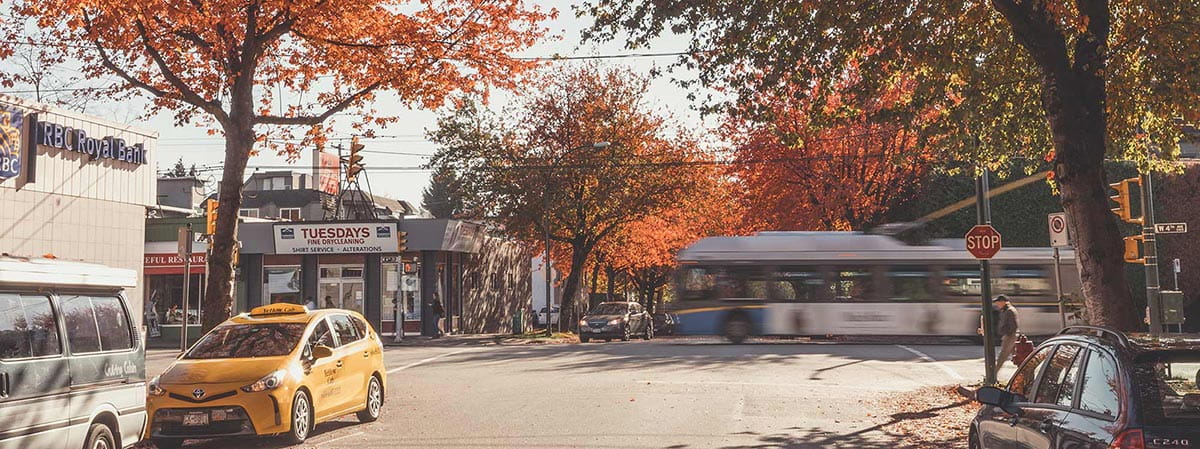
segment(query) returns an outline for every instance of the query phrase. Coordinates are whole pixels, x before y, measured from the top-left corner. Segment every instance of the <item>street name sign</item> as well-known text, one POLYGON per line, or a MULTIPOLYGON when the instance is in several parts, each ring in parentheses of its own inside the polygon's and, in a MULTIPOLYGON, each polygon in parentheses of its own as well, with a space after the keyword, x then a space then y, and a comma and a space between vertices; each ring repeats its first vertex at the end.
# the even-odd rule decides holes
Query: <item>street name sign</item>
POLYGON ((1002 241, 1000 233, 990 225, 976 225, 967 232, 965 236, 966 249, 977 259, 983 260, 992 258, 1002 247, 1002 241))
POLYGON ((1168 233, 1187 233, 1187 223, 1159 223, 1155 225, 1155 233, 1167 234, 1168 233))

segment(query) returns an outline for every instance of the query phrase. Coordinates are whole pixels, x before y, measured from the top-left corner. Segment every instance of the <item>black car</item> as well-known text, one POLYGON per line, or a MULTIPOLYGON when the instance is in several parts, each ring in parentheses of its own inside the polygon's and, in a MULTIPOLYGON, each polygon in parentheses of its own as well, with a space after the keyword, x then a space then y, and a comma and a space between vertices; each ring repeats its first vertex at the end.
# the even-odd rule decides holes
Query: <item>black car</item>
POLYGON ((1168 449, 1200 447, 1200 336, 1151 337, 1130 335, 1092 326, 1071 326, 1041 344, 1018 369, 1005 389, 986 387, 976 392, 977 401, 985 404, 971 424, 968 447, 975 449, 1041 449, 1056 448, 1168 449))
POLYGON ((652 315, 652 319, 655 333, 659 335, 673 335, 675 334, 678 321, 678 317, 674 314, 668 313, 656 313, 652 315))
POLYGON ((604 302, 599 304, 584 317, 579 323, 580 342, 586 343, 592 339, 602 339, 609 341, 618 338, 627 342, 635 335, 647 340, 653 338, 654 328, 652 320, 640 304, 633 302, 604 302))

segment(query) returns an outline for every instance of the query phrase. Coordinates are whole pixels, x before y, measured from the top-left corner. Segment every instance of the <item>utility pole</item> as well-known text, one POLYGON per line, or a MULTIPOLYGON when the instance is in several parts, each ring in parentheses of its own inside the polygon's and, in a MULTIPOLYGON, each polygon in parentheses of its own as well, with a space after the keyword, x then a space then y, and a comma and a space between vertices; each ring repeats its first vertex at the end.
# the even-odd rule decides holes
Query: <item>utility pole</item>
MULTIPOLYGON (((980 303, 983 320, 983 330, 985 369, 984 385, 996 385, 996 369, 994 333, 994 320, 995 316, 991 301, 991 290, 990 261, 986 259, 980 259, 981 288, 980 303)), ((978 225, 991 225, 990 202, 988 198, 989 182, 989 172, 988 168, 983 168, 976 180, 977 220, 978 225)))
POLYGON ((1150 328, 1150 336, 1161 336, 1163 328, 1162 306, 1159 292, 1160 288, 1156 244, 1156 236, 1153 197, 1152 174, 1148 171, 1141 175, 1141 193, 1142 213, 1143 263, 1145 270, 1146 296, 1149 310, 1150 328))

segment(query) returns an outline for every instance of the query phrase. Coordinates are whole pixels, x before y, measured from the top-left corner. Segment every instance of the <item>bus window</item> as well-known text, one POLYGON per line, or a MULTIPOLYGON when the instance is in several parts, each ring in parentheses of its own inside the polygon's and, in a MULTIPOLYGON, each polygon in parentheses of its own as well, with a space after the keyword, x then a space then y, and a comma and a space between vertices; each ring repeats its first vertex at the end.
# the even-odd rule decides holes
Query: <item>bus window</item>
POLYGON ((1050 295, 1052 286, 1052 278, 1047 274, 1048 268, 1039 266, 1004 266, 994 284, 999 293, 1015 296, 1027 296, 1050 295))
POLYGON ((815 267, 782 267, 773 275, 772 286, 773 299, 791 302, 799 301, 806 302, 818 301, 821 289, 824 283, 821 273, 815 267))
POLYGON ((896 267, 888 271, 888 280, 891 288, 889 298, 894 301, 928 301, 934 297, 930 287, 931 281, 931 273, 926 269, 919 267, 896 267))
POLYGON ((869 269, 856 267, 838 269, 833 272, 834 280, 829 289, 834 301, 865 301, 873 299, 874 292, 872 274, 869 269))
POLYGON ((718 293, 720 298, 739 299, 766 299, 768 295, 768 281, 761 267, 753 266, 751 267, 730 267, 723 270, 718 280, 718 293))
POLYGON ((679 273, 679 284, 681 292, 681 299, 688 300, 693 300, 712 299, 716 284, 716 279, 715 270, 707 267, 683 267, 679 273))
POLYGON ((970 266, 957 266, 949 267, 944 273, 944 277, 942 281, 943 289, 945 294, 951 297, 972 296, 979 296, 981 293, 981 278, 979 268, 970 266))

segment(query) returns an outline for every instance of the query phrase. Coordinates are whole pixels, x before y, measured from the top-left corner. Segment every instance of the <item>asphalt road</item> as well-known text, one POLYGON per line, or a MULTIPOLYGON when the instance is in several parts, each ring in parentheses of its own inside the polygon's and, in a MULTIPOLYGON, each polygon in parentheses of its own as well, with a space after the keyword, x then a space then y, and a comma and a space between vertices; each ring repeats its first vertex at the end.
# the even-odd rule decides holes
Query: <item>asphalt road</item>
MULTIPOLYGON (((873 429, 872 403, 888 396, 928 386, 976 382, 982 378, 982 348, 975 346, 824 344, 722 344, 714 339, 659 339, 651 342, 599 343, 540 346, 428 347, 389 348, 384 357, 391 372, 383 417, 376 423, 360 424, 352 417, 321 425, 303 447, 326 448, 732 448, 794 448, 884 446, 890 437, 873 429)), ((187 446, 201 448, 285 447, 274 440, 193 441, 187 446)), ((1000 376, 1006 379, 1013 369, 1010 363, 1000 376)))

